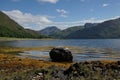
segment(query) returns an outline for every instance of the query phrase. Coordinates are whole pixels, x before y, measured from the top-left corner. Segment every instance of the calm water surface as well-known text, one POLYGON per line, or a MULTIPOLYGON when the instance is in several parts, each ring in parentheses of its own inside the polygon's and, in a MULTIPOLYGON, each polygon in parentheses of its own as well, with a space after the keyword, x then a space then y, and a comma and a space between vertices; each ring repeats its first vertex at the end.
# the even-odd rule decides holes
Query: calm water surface
POLYGON ((118 50, 120 50, 120 39, 69 39, 65 40, 21 40, 7 41, 0 41, 0 45, 8 46, 19 47, 31 47, 46 46, 78 46, 82 47, 97 48, 108 48, 118 50))
MULTIPOLYGON (((120 51, 120 39, 69 39, 65 40, 22 40, 6 41, 0 41, 0 45, 3 46, 21 47, 32 47, 47 46, 56 46, 54 47, 59 46, 77 46, 85 48, 98 48, 102 49, 107 48, 117 51, 120 51)), ((87 53, 87 52, 83 54, 73 54, 73 60, 75 61, 79 61, 94 60, 120 60, 120 54, 116 53, 118 54, 111 54, 107 53, 107 54, 103 52, 104 53, 87 53)), ((25 57, 29 57, 39 59, 45 60, 49 60, 49 51, 26 51, 23 53, 21 53, 23 58, 23 56, 25 57)))

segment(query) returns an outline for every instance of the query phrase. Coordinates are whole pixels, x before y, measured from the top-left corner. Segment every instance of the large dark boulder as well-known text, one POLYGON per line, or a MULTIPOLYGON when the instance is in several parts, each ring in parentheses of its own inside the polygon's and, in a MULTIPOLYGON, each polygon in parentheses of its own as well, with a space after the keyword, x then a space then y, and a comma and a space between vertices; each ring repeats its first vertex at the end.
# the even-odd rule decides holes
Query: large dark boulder
POLYGON ((53 48, 50 52, 49 54, 52 61, 57 62, 72 62, 73 58, 71 51, 67 50, 69 49, 59 48, 53 48))

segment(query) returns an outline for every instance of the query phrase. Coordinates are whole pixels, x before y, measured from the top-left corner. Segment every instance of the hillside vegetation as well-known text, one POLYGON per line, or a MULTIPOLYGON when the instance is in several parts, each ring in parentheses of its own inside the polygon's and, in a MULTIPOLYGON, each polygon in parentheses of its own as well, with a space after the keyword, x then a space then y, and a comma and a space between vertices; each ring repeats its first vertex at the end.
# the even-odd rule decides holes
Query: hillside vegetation
POLYGON ((33 30, 27 29, 25 29, 13 20, 8 17, 7 15, 0 11, 0 37, 10 37, 23 38, 41 38, 46 36, 41 35, 37 32, 33 30))
POLYGON ((84 39, 90 38, 88 39, 93 38, 91 39, 98 38, 104 38, 102 39, 107 38, 120 38, 120 18, 112 20, 109 20, 104 22, 92 27, 88 28, 84 28, 83 30, 79 30, 70 34, 67 36, 65 37, 68 38, 72 38, 79 39, 77 38, 81 39, 86 38, 84 39))
MULTIPOLYGON (((66 29, 60 31, 56 31, 56 32, 49 35, 51 37, 57 38, 72 39, 105 39, 112 38, 110 39, 116 38, 120 38, 120 18, 116 19, 110 20, 100 23, 87 23, 83 26, 76 26, 70 27, 66 29)), ((49 32, 52 30, 50 29, 48 30, 46 31, 49 32)), ((46 30, 45 28, 44 30, 46 30)))

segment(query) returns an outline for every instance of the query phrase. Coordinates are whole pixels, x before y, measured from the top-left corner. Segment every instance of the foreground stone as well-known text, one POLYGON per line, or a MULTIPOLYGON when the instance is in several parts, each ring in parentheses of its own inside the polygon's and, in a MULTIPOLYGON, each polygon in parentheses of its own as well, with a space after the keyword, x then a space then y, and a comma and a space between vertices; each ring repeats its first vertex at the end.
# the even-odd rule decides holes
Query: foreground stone
POLYGON ((49 54, 52 61, 57 62, 72 62, 73 58, 71 51, 67 50, 69 49, 59 48, 53 48, 50 52, 49 54))

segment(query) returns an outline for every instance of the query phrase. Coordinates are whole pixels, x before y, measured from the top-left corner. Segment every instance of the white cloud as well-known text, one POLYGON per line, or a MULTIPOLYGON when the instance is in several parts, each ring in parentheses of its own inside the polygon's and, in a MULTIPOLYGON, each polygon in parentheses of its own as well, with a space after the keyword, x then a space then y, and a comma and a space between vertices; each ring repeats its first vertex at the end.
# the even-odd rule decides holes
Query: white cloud
POLYGON ((110 5, 106 3, 105 3, 101 5, 103 6, 101 7, 106 7, 110 5))
POLYGON ((63 14, 60 15, 60 16, 65 18, 68 17, 67 15, 63 14))
POLYGON ((119 18, 120 16, 116 16, 116 17, 105 19, 99 19, 93 18, 85 19, 78 21, 64 22, 51 22, 53 23, 48 26, 56 26, 60 28, 61 29, 65 29, 69 27, 76 26, 80 26, 85 24, 86 23, 101 23, 108 20, 119 18))
POLYGON ((91 19, 86 19, 81 21, 83 24, 88 23, 100 23, 106 20, 102 19, 104 20, 100 20, 95 18, 89 18, 91 19))
POLYGON ((39 2, 46 2, 53 3, 57 3, 59 1, 57 0, 36 0, 39 2))
POLYGON ((24 13, 19 10, 13 10, 11 11, 2 11, 5 13, 12 19, 19 23, 21 25, 26 28, 34 29, 35 30, 39 30, 45 28, 49 26, 56 26, 60 28, 60 29, 64 29, 69 27, 76 26, 84 25, 86 23, 100 23, 107 20, 119 18, 120 16, 112 17, 114 18, 104 19, 99 19, 93 18, 85 19, 78 21, 74 21, 68 22, 70 21, 66 22, 65 21, 61 22, 56 22, 49 19, 53 18, 54 17, 48 16, 34 15, 33 15, 30 13, 24 13))
POLYGON ((61 29, 65 29, 69 27, 76 26, 84 25, 86 23, 100 23, 106 20, 107 19, 101 20, 93 18, 89 18, 91 19, 86 19, 78 21, 64 22, 54 22, 48 26, 54 26, 52 25, 59 27, 61 29))
POLYGON ((56 11, 62 14, 64 14, 69 13, 65 10, 63 9, 56 9, 56 11))
POLYGON ((105 21, 115 19, 120 17, 120 16, 116 16, 116 17, 105 19, 99 19, 93 18, 80 20, 80 21, 66 22, 53 22, 52 25, 54 25, 60 28, 61 29, 65 29, 69 27, 76 26, 80 26, 85 24, 86 23, 101 23, 105 21))
POLYGON ((21 25, 25 27, 26 28, 30 27, 30 28, 34 29, 38 29, 39 28, 40 29, 44 26, 52 23, 52 21, 48 19, 50 18, 48 16, 34 15, 30 14, 32 13, 22 13, 21 11, 17 10, 13 10, 11 11, 2 11, 5 13, 11 18, 21 25))
POLYGON ((67 17, 67 13, 68 13, 66 10, 62 9, 56 9, 57 12, 60 13, 61 18, 62 17, 67 17))

